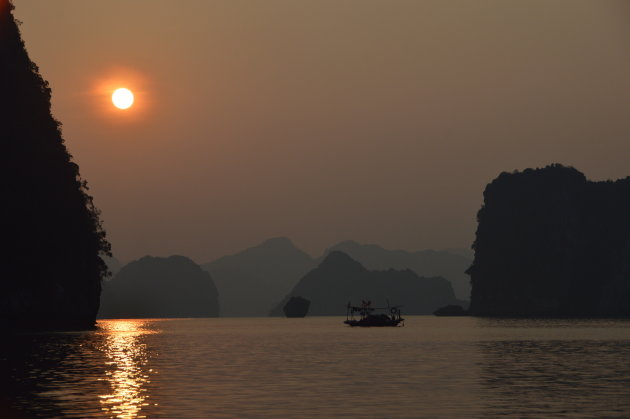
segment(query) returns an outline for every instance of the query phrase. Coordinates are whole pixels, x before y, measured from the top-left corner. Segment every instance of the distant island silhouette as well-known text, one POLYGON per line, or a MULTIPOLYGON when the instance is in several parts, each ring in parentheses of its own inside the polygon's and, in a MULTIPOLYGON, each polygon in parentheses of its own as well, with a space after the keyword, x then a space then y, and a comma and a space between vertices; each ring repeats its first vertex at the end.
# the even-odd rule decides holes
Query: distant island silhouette
POLYGON ((94 327, 101 289, 101 279, 107 275, 107 267, 101 256, 110 255, 110 247, 85 181, 81 178, 78 167, 65 147, 61 132, 61 124, 51 115, 51 88, 39 73, 38 68, 29 58, 12 12, 14 7, 10 1, 0 1, 0 145, 1 195, 0 215, 2 246, 0 253, 0 266, 3 289, 0 295, 0 329, 88 329, 94 327))
POLYGON ((346 240, 327 249, 322 257, 317 260, 319 264, 328 254, 334 251, 340 251, 345 253, 362 264, 366 268, 371 270, 402 269, 410 269, 421 276, 440 276, 450 281, 452 285, 457 298, 468 301, 470 297, 470 278, 465 272, 473 260, 462 254, 469 253, 465 250, 442 251, 430 250, 417 251, 389 250, 375 244, 361 244, 351 240, 346 240))
POLYGON ((235 254, 223 257, 202 266, 213 278, 218 288, 221 308, 221 316, 266 316, 271 308, 276 306, 298 282, 305 274, 316 267, 333 251, 340 250, 370 269, 374 270, 401 269, 411 269, 419 275, 428 277, 439 276, 451 281, 454 289, 459 290, 456 295, 467 307, 470 293, 469 277, 463 272, 470 266, 472 260, 454 252, 429 250, 414 252, 399 250, 389 250, 373 244, 361 244, 351 240, 343 241, 328 248, 320 258, 313 258, 295 246, 288 238, 276 237, 235 254))
POLYGON ((211 276, 188 258, 181 256, 171 256, 167 258, 146 256, 123 267, 114 278, 104 284, 99 318, 120 318, 215 317, 219 315, 218 293, 211 276))
POLYGON ((528 169, 521 172, 502 173, 485 188, 484 203, 478 214, 478 228, 476 233, 474 262, 468 271, 472 283, 471 314, 479 316, 630 316, 630 177, 615 181, 591 182, 575 168, 554 164, 540 169, 528 169))
POLYGON ((267 240, 256 246, 244 250, 236 254, 223 257, 203 265, 203 269, 210 273, 218 288, 221 308, 221 316, 229 317, 250 316, 267 316, 271 307, 283 298, 304 274, 316 266, 314 260, 307 254, 296 247, 289 239, 280 237, 267 240))
POLYGON ((283 310, 284 314, 288 317, 304 317, 307 315, 310 305, 310 301, 306 299, 299 296, 291 297, 285 305, 284 304, 283 310))
POLYGON ((370 271, 346 254, 339 251, 333 251, 314 269, 306 274, 293 289, 271 312, 271 316, 282 316, 284 307, 291 298, 300 296, 311 301, 308 315, 345 315, 346 306, 349 301, 371 300, 376 306, 386 306, 388 298, 391 305, 402 305, 404 314, 430 314, 438 308, 450 304, 463 304, 456 299, 451 284, 442 277, 420 277, 411 270, 398 270, 370 271))

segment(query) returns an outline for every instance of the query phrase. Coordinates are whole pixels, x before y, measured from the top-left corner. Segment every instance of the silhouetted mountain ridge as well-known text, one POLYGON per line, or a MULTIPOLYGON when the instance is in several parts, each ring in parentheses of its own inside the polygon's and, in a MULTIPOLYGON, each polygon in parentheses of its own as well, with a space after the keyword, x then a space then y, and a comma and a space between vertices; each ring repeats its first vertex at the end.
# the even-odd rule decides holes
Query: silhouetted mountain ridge
POLYGON ((191 260, 183 256, 172 256, 165 258, 146 256, 124 266, 112 280, 104 284, 101 307, 99 318, 149 318, 172 317, 216 317, 219 313, 218 294, 212 278, 191 260))
POLYGON ((288 238, 276 237, 265 241, 235 254, 222 257, 212 262, 203 265, 203 269, 210 272, 218 288, 221 304, 221 316, 258 316, 267 315, 271 307, 275 307, 297 283, 301 277, 324 261, 333 262, 326 257, 336 249, 344 250, 334 258, 347 258, 353 263, 376 270, 399 269, 410 269, 425 276, 441 276, 447 279, 454 278, 453 283, 458 284, 460 293, 467 296, 468 278, 463 272, 470 266, 471 261, 462 256, 443 251, 433 251, 409 252, 401 250, 387 250, 377 245, 363 245, 351 240, 342 242, 328 249, 321 258, 315 259, 299 249, 288 238))
POLYGON ((235 254, 222 257, 214 261, 203 265, 203 269, 211 274, 218 288, 221 305, 221 316, 266 316, 271 306, 279 301, 295 284, 302 275, 315 266, 313 259, 307 254, 299 249, 287 238, 280 237, 267 240, 255 246, 235 254))
POLYGON ((319 264, 317 268, 321 273, 334 272, 366 272, 367 270, 365 267, 345 253, 344 252, 335 250, 328 253, 319 264))
POLYGON ((376 305, 385 305, 388 299, 391 304, 404 305, 403 312, 407 314, 430 314, 438 308, 450 304, 462 304, 455 297, 450 283, 442 277, 420 277, 412 270, 399 270, 369 271, 358 262, 341 251, 332 251, 317 267, 306 274, 291 291, 270 313, 273 317, 282 315, 282 309, 290 298, 300 296, 310 301, 309 315, 344 315, 347 302, 352 301, 356 303, 362 300, 370 300, 376 305))
POLYGON ((464 256, 447 251, 426 250, 413 252, 402 250, 389 250, 375 244, 360 244, 352 240, 347 240, 339 243, 326 250, 323 256, 317 260, 322 261, 329 253, 337 250, 345 253, 359 262, 368 269, 375 270, 383 270, 391 268, 398 269, 410 269, 422 276, 442 276, 451 282, 456 295, 459 299, 468 300, 470 295, 470 281, 465 272, 473 261, 464 256))

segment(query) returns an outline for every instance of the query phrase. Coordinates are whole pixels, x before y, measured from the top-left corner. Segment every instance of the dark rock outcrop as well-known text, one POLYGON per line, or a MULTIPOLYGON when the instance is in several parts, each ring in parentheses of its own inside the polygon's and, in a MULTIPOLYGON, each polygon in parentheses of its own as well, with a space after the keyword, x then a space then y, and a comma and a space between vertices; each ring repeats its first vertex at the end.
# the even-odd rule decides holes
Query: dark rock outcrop
POLYGON ((428 250, 413 252, 401 250, 389 250, 373 244, 360 244, 350 239, 339 243, 326 250, 320 261, 333 251, 340 251, 347 254, 368 269, 373 270, 402 269, 410 269, 421 276, 440 276, 450 281, 452 285, 457 298, 463 300, 470 300, 470 279, 465 272, 473 260, 453 251, 440 251, 428 250))
POLYGON ((304 298, 299 296, 295 297, 291 297, 288 302, 284 305, 283 310, 284 314, 288 317, 292 318, 297 317, 305 317, 308 312, 310 304, 310 301, 304 298))
POLYGON ((470 310, 475 315, 500 316, 630 316, 630 177, 618 181, 590 182, 576 169, 556 164, 540 169, 528 169, 522 172, 503 173, 485 188, 484 203, 478 214, 474 262, 468 271, 471 276, 472 294, 470 310))
POLYGON ((284 297, 304 274, 316 266, 314 260, 307 254, 295 247, 289 239, 283 238, 273 238, 253 247, 233 255, 223 257, 207 264, 203 265, 203 269, 210 273, 218 288, 221 308, 221 316, 233 317, 244 316, 264 316, 268 315, 270 308, 284 297))
POLYGON ((78 165, 73 161, 64 144, 59 123, 51 114, 51 89, 39 73, 38 68, 29 58, 12 13, 13 6, 9 0, 0 0, 0 196, 2 200, 0 211, 0 328, 15 329, 85 329, 93 327, 98 309, 102 278, 107 275, 107 268, 100 255, 109 254, 110 248, 85 181, 80 177, 78 165))
POLYGON ((146 256, 123 267, 113 279, 104 284, 101 307, 99 318, 141 318, 186 317, 216 317, 219 313, 217 290, 209 274, 188 258, 181 256, 173 256, 166 258, 146 256))
POLYGON ((402 270, 370 271, 344 253, 335 250, 327 256, 318 267, 306 274, 280 304, 271 311, 271 316, 281 316, 283 307, 291 297, 300 296, 311 301, 309 315, 345 315, 347 302, 352 301, 371 300, 374 306, 385 306, 388 300, 393 305, 403 305, 403 314, 430 314, 439 307, 449 304, 457 304, 451 284, 443 278, 439 277, 426 278, 420 277, 410 270, 402 270))

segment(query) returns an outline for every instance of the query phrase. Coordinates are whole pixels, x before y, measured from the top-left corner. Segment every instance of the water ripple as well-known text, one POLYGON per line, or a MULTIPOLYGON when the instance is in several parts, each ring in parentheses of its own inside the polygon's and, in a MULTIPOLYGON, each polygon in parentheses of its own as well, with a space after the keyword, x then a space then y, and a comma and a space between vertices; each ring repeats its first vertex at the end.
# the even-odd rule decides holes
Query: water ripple
POLYGON ((97 417, 272 418, 281 417, 324 418, 345 416, 366 418, 499 417, 529 418, 546 417, 630 417, 630 322, 611 320, 499 320, 410 316, 404 328, 351 329, 342 325, 340 318, 123 320, 100 321, 96 332, 39 334, 13 336, 0 348, 0 378, 3 387, 0 396, 0 417, 97 417))

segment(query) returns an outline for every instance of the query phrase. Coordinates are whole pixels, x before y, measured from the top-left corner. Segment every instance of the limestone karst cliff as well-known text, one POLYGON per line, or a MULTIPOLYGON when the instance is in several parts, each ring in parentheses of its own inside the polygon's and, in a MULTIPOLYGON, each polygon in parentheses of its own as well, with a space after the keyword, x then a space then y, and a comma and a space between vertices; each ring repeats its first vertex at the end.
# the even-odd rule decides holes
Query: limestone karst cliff
POLYGON ((110 248, 85 181, 80 177, 79 168, 65 147, 60 124, 51 114, 51 88, 39 73, 38 67, 30 60, 12 12, 13 6, 9 0, 0 0, 0 196, 2 200, 0 207, 0 327, 11 329, 81 329, 94 327, 101 289, 101 280, 108 272, 101 256, 109 253, 110 248))
POLYGON ((475 244, 475 259, 468 271, 471 276, 472 290, 470 311, 475 315, 510 316, 630 316, 630 177, 615 181, 592 182, 576 169, 555 164, 541 169, 528 169, 521 172, 503 173, 488 185, 484 192, 484 203, 478 214, 478 225, 475 244))

